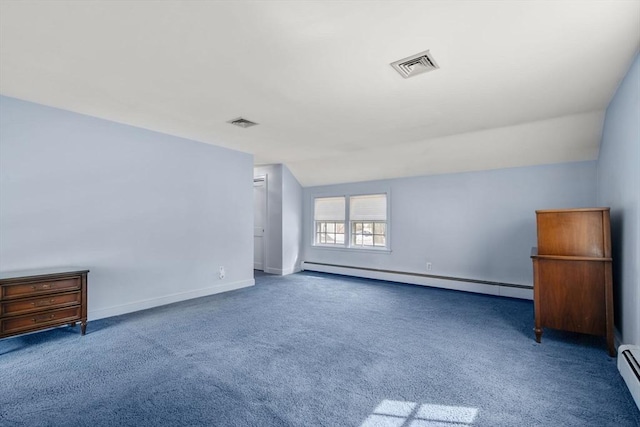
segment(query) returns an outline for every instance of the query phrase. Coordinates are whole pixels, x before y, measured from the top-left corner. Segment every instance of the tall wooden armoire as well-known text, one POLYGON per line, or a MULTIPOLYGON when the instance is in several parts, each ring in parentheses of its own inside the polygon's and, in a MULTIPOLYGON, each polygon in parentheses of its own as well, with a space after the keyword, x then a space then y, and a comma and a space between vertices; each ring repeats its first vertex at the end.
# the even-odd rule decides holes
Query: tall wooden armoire
POLYGON ((543 210, 536 211, 538 248, 533 248, 531 257, 533 262, 534 279, 535 341, 540 342, 544 327, 588 334, 606 336, 609 355, 615 356, 613 325, 613 306, 610 225, 610 208, 583 208, 581 209, 543 210))

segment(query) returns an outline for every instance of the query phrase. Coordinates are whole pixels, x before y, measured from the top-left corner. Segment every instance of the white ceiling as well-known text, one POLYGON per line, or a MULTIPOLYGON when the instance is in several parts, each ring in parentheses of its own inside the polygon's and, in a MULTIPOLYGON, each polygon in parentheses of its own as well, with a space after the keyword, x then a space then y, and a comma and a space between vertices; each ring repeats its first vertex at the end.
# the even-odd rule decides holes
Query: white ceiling
POLYGON ((226 2, 214 1, 0 1, 0 94, 252 153, 256 164, 285 163, 303 186, 597 159, 604 111, 640 46, 640 1, 371 1, 337 2, 305 1, 226 2), (441 68, 404 80, 389 63, 428 49, 441 68), (225 123, 240 115, 261 125, 244 129, 225 123))

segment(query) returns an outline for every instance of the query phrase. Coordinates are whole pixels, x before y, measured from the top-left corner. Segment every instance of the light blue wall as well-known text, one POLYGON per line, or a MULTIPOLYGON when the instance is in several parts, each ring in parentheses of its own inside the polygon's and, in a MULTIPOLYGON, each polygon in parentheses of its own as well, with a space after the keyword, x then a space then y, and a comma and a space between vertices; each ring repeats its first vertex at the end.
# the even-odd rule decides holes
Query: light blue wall
POLYGON ((165 303, 253 284, 252 257, 252 156, 230 150, 5 97, 0 97, 0 270, 5 271, 51 266, 81 266, 89 268, 89 317, 94 318, 122 313, 165 303), (218 277, 218 266, 225 266, 226 276, 222 281, 218 277))
POLYGON ((303 222, 302 218, 303 194, 302 187, 295 177, 285 165, 283 165, 282 173, 283 185, 282 213, 283 217, 282 227, 283 233, 283 274, 288 274, 300 270, 300 253, 302 245, 302 232, 303 222))
POLYGON ((597 192, 598 204, 611 207, 611 211, 614 278, 614 290, 616 326, 621 333, 623 343, 640 345, 640 208, 640 57, 636 56, 635 60, 607 109, 598 166, 598 175, 597 192))
POLYGON ((431 274, 527 285, 532 285, 531 247, 536 245, 535 209, 586 207, 595 205, 596 162, 579 162, 566 164, 420 177, 304 188, 304 210, 303 260, 307 261, 421 273, 427 273, 426 262, 432 262, 431 274), (313 247, 313 197, 326 195, 374 193, 383 191, 390 191, 391 252, 379 252, 329 249, 313 247))
POLYGON ((265 250, 266 254, 266 261, 265 272, 273 274, 290 274, 300 269, 300 262, 299 258, 302 241, 302 188, 298 181, 285 165, 279 164, 258 166, 254 168, 254 177, 267 176, 267 225, 265 250))

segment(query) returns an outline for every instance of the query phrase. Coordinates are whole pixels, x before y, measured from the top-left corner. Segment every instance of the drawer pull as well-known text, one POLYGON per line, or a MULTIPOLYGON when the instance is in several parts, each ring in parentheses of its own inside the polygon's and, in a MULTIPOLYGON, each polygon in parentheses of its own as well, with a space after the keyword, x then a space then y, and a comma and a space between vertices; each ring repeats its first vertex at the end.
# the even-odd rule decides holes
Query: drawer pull
POLYGON ((39 285, 36 285, 32 286, 32 290, 38 290, 49 289, 51 288, 51 284, 43 284, 39 285))
POLYGON ((49 315, 36 317, 31 320, 35 323, 36 323, 48 321, 54 319, 55 319, 55 314, 51 314, 49 315))
POLYGON ((31 303, 32 306, 37 307, 43 306, 50 305, 55 303, 55 299, 51 299, 47 300, 41 300, 34 302, 31 303))

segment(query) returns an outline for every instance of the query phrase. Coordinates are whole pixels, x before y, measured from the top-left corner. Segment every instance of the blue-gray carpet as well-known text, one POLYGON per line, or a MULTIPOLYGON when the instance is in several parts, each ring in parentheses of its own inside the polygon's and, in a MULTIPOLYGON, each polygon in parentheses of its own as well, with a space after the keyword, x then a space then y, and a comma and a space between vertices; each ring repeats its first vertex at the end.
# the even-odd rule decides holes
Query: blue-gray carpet
POLYGON ((0 426, 397 426, 410 427, 529 426, 640 426, 640 414, 617 371, 614 359, 608 357, 603 339, 547 330, 540 345, 533 340, 533 303, 526 301, 312 273, 304 273, 283 277, 259 275, 253 287, 89 323, 86 337, 68 327, 0 341, 0 426))

